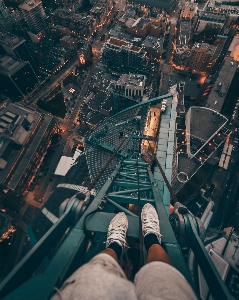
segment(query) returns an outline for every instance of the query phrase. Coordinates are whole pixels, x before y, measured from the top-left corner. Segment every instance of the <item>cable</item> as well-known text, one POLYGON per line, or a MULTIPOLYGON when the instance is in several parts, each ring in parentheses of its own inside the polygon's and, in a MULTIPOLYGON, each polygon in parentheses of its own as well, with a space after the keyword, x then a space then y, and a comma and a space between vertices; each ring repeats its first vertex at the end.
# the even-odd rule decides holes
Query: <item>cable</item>
MULTIPOLYGON (((140 254, 139 267, 143 266, 143 245, 142 232, 141 219, 140 202, 140 196, 139 179, 139 173, 138 166, 139 156, 138 156, 136 165, 137 167, 137 186, 138 192, 137 190, 138 198, 138 210, 139 226, 139 231, 140 247, 140 254)), ((139 146, 140 148, 140 144, 139 142, 139 146)))
MULTIPOLYGON (((165 182, 168 189, 172 198, 173 202, 174 203, 178 202, 177 198, 167 178, 163 169, 156 156, 156 152, 155 154, 149 142, 149 140, 147 140, 149 145, 149 147, 153 152, 154 153, 152 158, 150 158, 156 162, 163 177, 164 181, 165 182)), ((151 157, 150 153, 149 156, 151 157)))
POLYGON ((89 213, 84 217, 83 224, 83 229, 86 236, 90 239, 91 239, 93 238, 95 234, 93 233, 89 233, 89 231, 87 229, 86 224, 87 218, 91 215, 92 215, 97 212, 99 211, 98 208, 94 210, 89 213))

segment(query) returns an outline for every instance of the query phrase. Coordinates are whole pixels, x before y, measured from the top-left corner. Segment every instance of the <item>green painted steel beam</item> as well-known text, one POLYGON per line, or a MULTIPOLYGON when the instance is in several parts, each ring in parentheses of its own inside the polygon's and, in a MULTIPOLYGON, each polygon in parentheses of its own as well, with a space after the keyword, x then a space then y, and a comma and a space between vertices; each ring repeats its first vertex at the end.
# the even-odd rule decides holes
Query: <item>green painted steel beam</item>
POLYGON ((118 195, 122 194, 121 195, 129 193, 138 192, 147 191, 151 190, 151 187, 147 188, 144 188, 139 190, 137 189, 130 189, 122 191, 112 192, 108 193, 108 196, 113 195, 118 195))
POLYGON ((63 242, 53 258, 50 262, 45 271, 32 277, 27 281, 25 282, 14 291, 15 286, 11 286, 13 291, 4 298, 4 300, 22 299, 27 300, 43 300, 50 299, 54 292, 53 288, 59 285, 59 282, 63 282, 67 278, 69 274, 75 271, 83 262, 85 253, 86 243, 84 232, 81 230, 74 228, 68 235, 66 240, 63 242))
POLYGON ((139 174, 138 176, 134 173, 133 173, 126 175, 125 173, 120 173, 118 177, 118 178, 121 177, 125 177, 127 176, 127 178, 134 178, 134 179, 139 177, 141 181, 142 180, 146 180, 147 179, 147 175, 145 174, 139 174))
MULTIPOLYGON (((137 174, 137 169, 129 172, 124 171, 123 173, 122 171, 118 174, 123 175, 135 175, 136 172, 137 174)), ((144 176, 148 175, 146 171, 144 170, 139 170, 138 172, 139 176, 143 176, 144 174, 144 176)))
POLYGON ((177 241, 172 228, 169 220, 159 191, 157 185, 155 181, 154 183, 154 179, 149 167, 148 166, 149 176, 151 180, 154 184, 152 184, 152 192, 154 197, 155 203, 155 207, 158 214, 161 226, 160 228, 161 230, 162 236, 163 234, 162 240, 167 243, 173 244, 177 244, 177 241))
MULTIPOLYGON (((131 176, 119 174, 121 175, 118 177, 122 177, 128 179, 130 181, 135 181, 133 182, 138 181, 138 176, 136 175, 131 175, 131 176)), ((145 182, 146 181, 142 179, 140 175, 139 177, 139 181, 141 182, 145 182)), ((142 177, 145 178, 145 176, 142 177)))
POLYGON ((162 245, 164 249, 169 256, 173 266, 182 273, 189 283, 195 292, 196 292, 195 286, 191 276, 189 272, 188 267, 186 263, 181 249, 179 245, 177 244, 173 244, 162 242, 162 245))
POLYGON ((107 199, 107 203, 108 203, 121 212, 124 212, 126 215, 135 217, 136 215, 127 209, 122 206, 118 204, 112 200, 108 198, 107 199))
POLYGON ((71 213, 71 209, 74 204, 74 199, 70 201, 65 212, 60 218, 38 242, 26 255, 17 265, 6 277, 0 284, 0 297, 5 294, 12 290, 13 286, 15 287, 19 285, 30 277, 33 272, 40 264, 49 251, 54 247, 57 241, 64 233, 66 229, 70 226, 71 222, 70 213, 71 213))
MULTIPOLYGON (((137 205, 138 203, 138 198, 129 196, 122 195, 112 195, 108 197, 110 198, 110 199, 118 203, 122 203, 131 204, 137 205)), ((149 203, 153 205, 154 205, 154 200, 146 198, 144 198, 140 197, 140 205, 146 205, 144 204, 149 203)))
POLYGON ((210 292, 214 299, 233 299, 219 273, 207 252, 196 230, 195 221, 191 215, 188 213, 184 215, 185 225, 185 229, 187 237, 188 242, 195 256, 196 261, 199 265, 205 279, 205 280, 210 288, 210 292))
MULTIPOLYGON (((115 215, 114 213, 97 212, 93 217, 90 216, 87 220, 87 228, 89 231, 98 232, 103 232, 107 233, 109 224, 112 219, 115 215)), ((127 232, 127 236, 130 237, 139 238, 139 221, 137 216, 133 217, 134 216, 127 216, 128 222, 129 224, 127 232)))
POLYGON ((174 267, 178 269, 185 277, 193 288, 195 289, 192 280, 191 276, 188 269, 183 255, 181 251, 181 249, 177 242, 176 238, 171 225, 167 214, 160 194, 157 185, 154 181, 153 175, 151 171, 149 165, 148 167, 148 171, 149 177, 152 183, 154 182, 154 184, 152 184, 152 191, 154 196, 155 202, 155 207, 159 217, 160 223, 160 231, 162 235, 162 244, 167 246, 166 247, 165 249, 169 256, 172 261, 174 267))
POLYGON ((119 174, 119 177, 129 179, 129 181, 136 181, 138 179, 136 175, 132 175, 130 176, 123 174, 125 175, 119 174))
MULTIPOLYGON (((150 99, 146 101, 143 103, 142 102, 128 108, 124 109, 124 110, 119 112, 108 119, 109 120, 115 120, 116 117, 121 115, 126 112, 132 110, 133 108, 142 107, 142 104, 145 105, 151 105, 155 103, 158 103, 160 99, 161 100, 168 99, 173 99, 173 95, 171 94, 167 94, 165 95, 159 96, 155 98, 150 99)), ((131 118, 129 121, 132 120, 131 118)), ((123 122, 122 123, 123 125, 123 122)))
MULTIPOLYGON (((83 263, 86 246, 86 239, 84 231, 84 219, 86 215, 95 210, 106 194, 111 194, 112 203, 106 203, 105 209, 111 209, 110 204, 115 205, 116 209, 126 210, 116 203, 112 202, 113 198, 122 200, 123 198, 132 201, 132 197, 123 196, 121 192, 126 193, 130 192, 126 190, 120 192, 120 194, 112 194, 113 189, 128 188, 131 190, 138 191, 138 183, 127 180, 115 180, 122 169, 122 163, 118 164, 113 172, 83 215, 74 227, 69 232, 61 244, 44 272, 31 278, 23 284, 6 298, 5 300, 19 299, 19 295, 24 295, 24 299, 31 300, 33 295, 35 300, 49 299, 52 295, 54 285, 59 287, 69 275, 70 275, 83 263)), ((139 189, 149 191, 154 199, 141 198, 141 200, 154 204, 159 215, 162 238, 162 242, 170 256, 173 263, 184 276, 188 279, 186 270, 184 270, 185 266, 184 258, 179 250, 179 247, 175 238, 156 184, 154 186, 154 179, 148 164, 140 162, 141 166, 138 169, 146 168, 149 183, 144 182, 139 184, 139 189)), ((98 212, 93 215, 89 216, 86 223, 88 230, 103 233, 107 232, 110 221, 115 215, 114 213, 98 212)), ((128 215, 129 225, 127 236, 130 237, 139 238, 139 218, 136 216, 128 215)), ((133 171, 137 170, 136 166, 137 160, 131 161, 127 160, 126 165, 133 171), (134 164, 134 170, 130 168, 134 164)), ((40 240, 39 252, 44 251, 44 243, 40 240)), ((11 287, 13 290, 16 286, 12 285, 11 287)), ((58 227, 58 221, 54 226, 58 227)), ((124 171, 128 169, 123 166, 124 171)), ((28 263, 32 261, 29 258, 28 263)), ((133 214, 129 212, 127 214, 133 214)))
MULTIPOLYGON (((134 188, 138 188, 138 184, 134 182, 125 181, 119 180, 121 181, 115 181, 113 184, 113 186, 119 187, 134 188)), ((151 184, 145 183, 140 183, 139 186, 140 190, 142 188, 146 188, 150 186, 151 186, 151 184)))
POLYGON ((137 166, 138 164, 138 167, 147 167, 148 165, 148 164, 142 161, 138 161, 137 163, 137 160, 132 160, 128 161, 130 160, 126 160, 123 162, 123 166, 131 165, 133 166, 137 166))
POLYGON ((63 217, 67 214, 71 211, 71 206, 68 206, 67 210, 63 215, 43 237, 25 257, 23 260, 25 262, 22 269, 20 264, 11 272, 1 284, 1 291, 5 293, 9 288, 14 291, 5 297, 4 300, 19 299, 19 295, 24 295, 24 300, 32 300, 33 294, 35 300, 49 299, 52 294, 54 286, 59 286, 73 271, 79 267, 83 260, 86 246, 86 241, 83 229, 83 221, 86 214, 96 209, 101 200, 111 186, 113 182, 112 178, 114 178, 120 169, 121 164, 118 164, 112 174, 112 177, 108 179, 89 207, 75 226, 68 234, 65 240, 63 241, 55 255, 52 259, 44 272, 33 277, 28 280, 15 290, 15 289, 20 282, 16 282, 15 275, 16 273, 18 280, 24 281, 26 278, 28 268, 33 268, 35 261, 40 261, 34 258, 33 262, 30 255, 36 246, 39 257, 43 256, 44 258, 46 247, 42 240, 47 240, 47 245, 51 246, 53 243, 55 247, 55 239, 51 237, 50 233, 56 228, 59 230, 59 223, 62 219, 67 220, 67 224, 64 226, 63 234, 68 226, 69 228, 70 220, 63 217), (50 240, 45 238, 50 235, 50 240))

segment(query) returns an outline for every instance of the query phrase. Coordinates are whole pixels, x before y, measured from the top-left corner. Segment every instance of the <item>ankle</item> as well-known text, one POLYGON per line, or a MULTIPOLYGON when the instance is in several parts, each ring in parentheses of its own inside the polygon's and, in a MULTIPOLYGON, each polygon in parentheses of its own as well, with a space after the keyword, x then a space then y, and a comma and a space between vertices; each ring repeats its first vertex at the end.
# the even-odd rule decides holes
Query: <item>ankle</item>
POLYGON ((113 250, 114 250, 115 254, 116 253, 118 260, 119 260, 122 254, 123 248, 122 250, 122 246, 120 246, 117 242, 113 242, 108 246, 108 250, 109 248, 113 250))
POLYGON ((148 252, 150 247, 155 244, 161 245, 160 244, 160 243, 156 235, 152 233, 149 234, 144 237, 144 243, 146 251, 148 252))
POLYGON ((118 258, 116 253, 113 249, 109 248, 107 248, 103 250, 99 253, 104 254, 106 254, 110 256, 114 259, 115 259, 116 262, 118 262, 118 258))

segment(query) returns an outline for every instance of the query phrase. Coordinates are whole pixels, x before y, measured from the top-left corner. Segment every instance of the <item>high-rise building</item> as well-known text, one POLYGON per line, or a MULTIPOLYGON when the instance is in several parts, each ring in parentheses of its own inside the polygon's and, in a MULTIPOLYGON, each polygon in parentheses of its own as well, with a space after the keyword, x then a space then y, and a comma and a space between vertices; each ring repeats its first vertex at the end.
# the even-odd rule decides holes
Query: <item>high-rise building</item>
POLYGON ((24 18, 28 24, 29 30, 28 34, 29 34, 33 41, 37 42, 37 40, 40 40, 42 31, 46 28, 48 24, 46 16, 42 5, 42 1, 40 0, 31 0, 27 2, 25 2, 19 6, 24 18))
POLYGON ((0 34, 0 53, 4 54, 6 53, 16 57, 17 58, 24 61, 28 61, 36 74, 38 75, 39 71, 39 70, 34 59, 32 54, 29 48, 26 43, 26 40, 20 37, 8 33, 6 34, 0 34))
POLYGON ((21 61, 17 59, 13 58, 9 56, 2 56, 0 59, 0 90, 5 93, 10 94, 18 98, 21 98, 31 92, 38 81, 38 79, 29 63, 25 61, 21 61))
POLYGON ((18 103, 10 104, 0 112, 0 186, 3 188, 7 188, 23 195, 29 188, 34 177, 44 158, 47 149, 50 145, 52 136, 56 130, 54 120, 52 116, 42 114, 27 106, 23 106, 18 103))
POLYGON ((208 71, 212 68, 218 57, 220 53, 221 49, 221 45, 216 46, 207 44, 208 43, 195 43, 191 49, 188 48, 187 45, 183 45, 184 41, 181 45, 182 40, 179 40, 181 46, 175 49, 174 62, 183 69, 191 70, 194 72, 204 72, 208 71))
POLYGON ((210 69, 218 56, 219 53, 216 51, 218 47, 217 46, 213 46, 205 43, 195 43, 191 50, 191 51, 189 59, 189 65, 192 70, 201 71, 205 72, 206 70, 210 69))
POLYGON ((144 89, 145 89, 146 76, 145 75, 137 74, 122 74, 118 81, 113 84, 112 83, 112 87, 113 103, 114 113, 118 112, 126 108, 136 104, 142 101, 143 96, 145 93, 144 89))
POLYGON ((11 26, 11 19, 6 7, 3 1, 4 0, 0 0, 0 29, 7 30, 9 30, 11 26))
POLYGON ((146 52, 140 47, 135 46, 131 43, 115 38, 110 38, 105 44, 103 48, 102 57, 104 61, 108 66, 109 68, 123 70, 128 71, 132 71, 138 69, 140 70, 146 63, 146 52))
POLYGON ((94 5, 90 11, 90 13, 95 19, 97 24, 100 25, 100 24, 102 25, 107 15, 112 7, 112 0, 104 1, 106 0, 97 0, 94 5))

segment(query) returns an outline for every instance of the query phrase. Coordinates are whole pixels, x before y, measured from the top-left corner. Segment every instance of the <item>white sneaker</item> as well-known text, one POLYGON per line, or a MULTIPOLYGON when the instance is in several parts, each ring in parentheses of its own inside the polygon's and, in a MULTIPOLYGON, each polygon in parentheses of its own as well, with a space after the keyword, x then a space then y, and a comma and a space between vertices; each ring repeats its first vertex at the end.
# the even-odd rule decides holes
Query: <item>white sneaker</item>
POLYGON ((143 237, 144 237, 152 233, 153 234, 157 237, 160 244, 161 244, 161 237, 159 223, 158 215, 155 209, 151 204, 147 203, 148 204, 145 204, 142 210, 141 215, 142 229, 143 237))
POLYGON ((108 231, 106 243, 106 247, 108 247, 111 243, 115 242, 121 246, 123 250, 124 251, 127 246, 126 238, 126 234, 128 227, 128 220, 125 213, 123 212, 121 212, 117 214, 116 215, 111 221, 108 228, 108 231))

